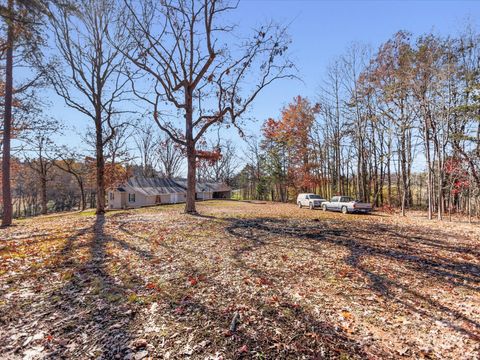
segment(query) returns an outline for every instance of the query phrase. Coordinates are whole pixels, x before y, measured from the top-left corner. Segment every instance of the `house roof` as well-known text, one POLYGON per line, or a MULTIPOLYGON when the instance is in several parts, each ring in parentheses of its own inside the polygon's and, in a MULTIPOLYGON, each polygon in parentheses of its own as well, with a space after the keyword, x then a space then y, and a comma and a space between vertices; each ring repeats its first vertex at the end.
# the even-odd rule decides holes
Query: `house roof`
POLYGON ((137 192, 147 196, 156 195, 176 193, 184 193, 186 190, 186 188, 182 186, 172 179, 155 177, 156 178, 135 177, 131 177, 127 182, 127 183, 120 187, 132 192, 137 192))
MULTIPOLYGON (((219 183, 213 182, 205 182, 197 181, 196 184, 196 192, 217 192, 230 191, 231 189, 229 186, 224 183, 218 182, 219 183)), ((175 179, 176 183, 177 182, 186 189, 187 187, 187 179, 175 179)))
POLYGON ((221 192, 230 191, 231 189, 227 184, 223 183, 208 182, 204 182, 203 185, 208 190, 204 190, 204 191, 221 192))
MULTIPOLYGON (((187 188, 187 179, 176 179, 156 177, 148 178, 136 176, 129 179, 128 181, 117 188, 118 191, 138 192, 146 196, 150 196, 175 193, 185 193, 187 188)), ((229 191, 231 190, 229 186, 223 183, 209 182, 200 182, 196 181, 196 192, 218 192, 229 191)))
MULTIPOLYGON (((187 186, 187 179, 181 178, 176 178, 175 181, 176 182, 185 189, 186 192, 187 186)), ((200 186, 197 180, 196 185, 196 192, 199 192, 204 191, 200 186)))

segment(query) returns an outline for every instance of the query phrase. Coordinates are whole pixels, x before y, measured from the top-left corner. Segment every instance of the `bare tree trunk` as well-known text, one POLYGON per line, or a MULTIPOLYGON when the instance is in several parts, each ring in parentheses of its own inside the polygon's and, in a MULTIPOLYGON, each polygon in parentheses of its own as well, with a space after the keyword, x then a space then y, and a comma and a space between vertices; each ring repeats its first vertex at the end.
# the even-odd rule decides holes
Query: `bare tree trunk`
POLYGON ((467 197, 468 205, 467 203, 468 207, 468 215, 469 223, 473 222, 472 221, 471 212, 471 203, 470 188, 468 188, 468 193, 467 197))
POLYGON ((389 140, 387 146, 387 155, 388 153, 387 160, 387 197, 388 205, 392 207, 392 187, 391 166, 392 149, 391 142, 391 137, 389 134, 389 140))
POLYGON ((40 175, 42 176, 40 181, 41 189, 40 188, 41 194, 41 214, 45 215, 46 213, 47 215, 47 180, 45 176, 44 175, 40 175))
POLYGON ((10 154, 12 111, 13 83, 13 44, 14 38, 13 15, 13 0, 8 0, 8 20, 7 40, 5 86, 5 98, 3 139, 2 170, 2 193, 3 207, 2 226, 10 226, 12 222, 12 201, 10 177, 10 154))
POLYGON ((101 121, 97 120, 96 129, 96 199, 97 197, 96 206, 96 214, 103 214, 105 211, 105 204, 106 200, 105 189, 105 182, 104 177, 105 167, 105 163, 103 151, 103 141, 101 121))
POLYGON ((432 218, 432 176, 431 161, 430 156, 429 135, 427 125, 425 125, 425 140, 426 150, 427 170, 427 174, 428 178, 427 183, 428 205, 428 219, 431 220, 432 218))
POLYGON ((187 191, 186 200, 185 213, 193 214, 197 213, 195 204, 196 184, 196 154, 195 143, 193 139, 193 130, 192 126, 193 122, 193 107, 191 93, 190 95, 187 91, 185 96, 186 110, 186 139, 187 161, 187 191))
POLYGON ((407 181, 408 176, 406 168, 406 147, 405 140, 406 142, 405 135, 405 129, 402 129, 401 142, 401 150, 399 155, 400 157, 401 171, 402 187, 401 208, 401 212, 402 216, 406 215, 405 211, 407 199, 407 193, 408 189, 407 185, 408 179, 407 181))
POLYGON ((195 187, 196 183, 195 179, 196 177, 196 163, 195 150, 193 145, 186 151, 188 152, 187 159, 187 163, 188 168, 187 173, 187 191, 186 200, 185 213, 196 214, 195 197, 196 191, 195 187))
POLYGON ((452 189, 450 188, 448 200, 448 208, 449 220, 451 223, 452 219, 452 210, 453 200, 452 193, 452 189))
POLYGON ((79 185, 81 196, 81 202, 80 207, 81 211, 84 211, 86 208, 86 198, 84 186, 82 181, 79 181, 79 185))
POLYGON ((362 190, 363 188, 361 181, 362 177, 362 164, 361 151, 360 149, 361 145, 359 141, 358 144, 358 148, 357 167, 357 191, 356 198, 361 199, 359 200, 364 201, 362 190))
POLYGON ((79 186, 81 199, 80 197, 80 202, 79 206, 81 211, 84 211, 86 208, 86 197, 84 185, 83 181, 80 176, 72 172, 70 172, 75 178, 79 186))
POLYGON ((437 187, 438 195, 438 201, 437 218, 438 220, 442 220, 442 214, 444 210, 444 201, 443 186, 442 165, 442 158, 440 152, 440 148, 438 151, 438 167, 437 165, 438 173, 437 187))

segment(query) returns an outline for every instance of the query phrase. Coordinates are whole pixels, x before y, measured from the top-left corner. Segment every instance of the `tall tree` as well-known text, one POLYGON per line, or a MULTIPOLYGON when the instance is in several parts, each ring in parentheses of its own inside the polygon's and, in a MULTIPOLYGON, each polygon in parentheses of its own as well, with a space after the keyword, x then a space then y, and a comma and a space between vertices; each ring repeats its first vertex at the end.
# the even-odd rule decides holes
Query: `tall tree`
POLYGON ((319 115, 315 127, 315 135, 317 140, 315 145, 317 153, 318 161, 321 161, 325 167, 322 172, 322 176, 330 178, 330 184, 329 191, 330 195, 343 193, 344 189, 342 182, 342 177, 343 173, 342 164, 344 161, 342 142, 347 135, 346 128, 346 121, 343 115, 345 101, 342 86, 344 74, 341 67, 341 62, 339 58, 327 67, 325 78, 321 85, 318 100, 320 107, 319 115))
POLYGON ((318 105, 312 105, 307 99, 297 96, 292 103, 282 109, 281 118, 277 121, 270 119, 266 121, 263 128, 263 132, 267 141, 272 141, 283 145, 287 156, 287 169, 289 184, 295 188, 302 191, 306 191, 316 188, 316 183, 311 171, 312 165, 310 141, 311 131, 315 118, 316 113, 318 113, 319 109, 318 105))
POLYGON ((3 140, 2 143, 2 187, 3 207, 2 226, 7 226, 11 225, 12 219, 12 200, 10 178, 10 154, 11 138, 12 116, 13 88, 13 58, 14 36, 14 0, 8 0, 7 13, 6 19, 7 23, 6 61, 5 91, 4 112, 3 140))
POLYGON ((127 29, 130 42, 129 51, 125 53, 129 60, 153 82, 152 88, 144 89, 133 82, 136 94, 151 105, 151 115, 158 126, 175 142, 185 148, 187 160, 187 192, 185 212, 196 213, 195 200, 196 164, 200 155, 195 147, 212 125, 229 123, 238 126, 241 117, 260 93, 273 82, 282 78, 292 78, 293 64, 284 57, 290 43, 285 28, 270 24, 258 28, 249 39, 239 42, 238 37, 234 37, 234 26, 221 23, 221 17, 236 7, 227 1, 213 0, 181 0, 156 2, 144 0, 139 3, 125 0, 126 8, 122 26, 127 29), (164 107, 166 103, 170 105, 170 113, 183 120, 183 124, 172 121, 164 107))
POLYGON ((410 177, 413 147, 412 139, 416 114, 414 107, 412 86, 413 72, 413 51, 409 42, 410 33, 398 32, 393 38, 381 46, 376 56, 373 60, 367 76, 373 88, 377 89, 377 95, 379 99, 378 108, 379 115, 385 118, 390 122, 398 140, 397 150, 400 173, 398 174, 401 181, 401 193, 400 200, 402 215, 405 215, 406 208, 410 203, 410 177))
MULTIPOLYGON (((439 201, 435 202, 435 161, 439 151, 438 143, 437 110, 438 91, 441 85, 438 77, 440 69, 439 64, 442 54, 442 47, 438 42, 436 37, 429 35, 418 39, 418 43, 415 50, 414 69, 413 67, 415 79, 412 82, 413 91, 420 110, 421 126, 427 165, 427 177, 428 216, 431 220, 436 205, 438 208, 438 217, 441 218, 441 205, 439 201)), ((437 170, 440 170, 442 158, 437 160, 437 170)), ((442 195, 440 190, 438 194, 440 200, 442 195)), ((440 180, 440 171, 437 171, 437 175, 440 180)))
POLYGON ((39 74, 33 74, 32 79, 25 82, 14 87, 14 80, 13 71, 15 66, 14 61, 14 55, 18 53, 18 58, 20 62, 29 63, 31 59, 36 57, 41 39, 38 28, 38 19, 44 14, 45 6, 45 2, 39 1, 17 0, 8 0, 6 6, 0 5, 0 14, 4 20, 6 25, 6 41, 1 44, 1 50, 5 57, 5 81, 3 94, 4 98, 4 107, 2 136, 2 199, 3 205, 2 226, 7 226, 11 225, 12 219, 12 197, 10 179, 10 161, 11 143, 13 123, 13 110, 15 106, 14 96, 25 91, 35 85, 36 85, 39 78, 39 74))
POLYGON ((66 104, 92 120, 94 125, 96 174, 96 211, 98 215, 104 212, 106 199, 105 192, 105 157, 104 150, 106 146, 115 136, 118 122, 114 122, 115 118, 126 111, 121 109, 119 104, 125 97, 127 90, 127 80, 122 74, 125 69, 125 60, 119 47, 112 46, 112 42, 122 38, 122 33, 125 29, 114 25, 113 18, 117 9, 115 0, 79 0, 74 11, 69 11, 62 8, 55 12, 52 22, 52 27, 58 51, 59 57, 56 64, 48 69, 48 77, 57 94, 63 98, 66 104))
POLYGON ((22 93, 38 84, 38 80, 43 76, 42 72, 33 72, 31 78, 15 87, 13 76, 15 53, 18 53, 17 59, 22 63, 34 64, 41 60, 40 48, 43 44, 44 36, 42 32, 43 24, 42 17, 51 16, 50 5, 58 6, 66 9, 70 7, 70 0, 7 0, 6 5, 0 4, 0 16, 4 19, 6 26, 6 41, 0 47, 6 61, 5 70, 4 107, 2 138, 2 199, 3 205, 2 226, 10 226, 12 221, 12 198, 10 180, 10 161, 11 141, 13 125, 13 117, 12 112, 15 104, 14 95, 22 93))
POLYGON ((457 59, 455 80, 457 97, 454 103, 453 114, 454 121, 450 121, 451 140, 453 148, 468 166, 470 173, 478 191, 480 190, 480 69, 480 35, 474 32, 469 28, 455 41, 453 52, 457 59))

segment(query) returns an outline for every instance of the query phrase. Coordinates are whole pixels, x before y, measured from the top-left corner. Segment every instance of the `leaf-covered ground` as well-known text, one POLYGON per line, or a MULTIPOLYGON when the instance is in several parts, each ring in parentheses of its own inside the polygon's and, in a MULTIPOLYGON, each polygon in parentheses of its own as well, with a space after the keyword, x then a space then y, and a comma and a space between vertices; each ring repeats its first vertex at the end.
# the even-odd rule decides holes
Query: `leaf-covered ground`
POLYGON ((201 216, 183 215, 179 205, 110 213, 98 219, 90 213, 54 216, 18 221, 14 227, 0 230, 0 358, 145 359, 222 359, 245 358, 273 359, 292 358, 386 359, 391 358, 474 359, 480 357, 480 233, 479 226, 384 215, 346 215, 299 209, 289 204, 247 203, 228 201, 210 201, 198 205, 201 216))

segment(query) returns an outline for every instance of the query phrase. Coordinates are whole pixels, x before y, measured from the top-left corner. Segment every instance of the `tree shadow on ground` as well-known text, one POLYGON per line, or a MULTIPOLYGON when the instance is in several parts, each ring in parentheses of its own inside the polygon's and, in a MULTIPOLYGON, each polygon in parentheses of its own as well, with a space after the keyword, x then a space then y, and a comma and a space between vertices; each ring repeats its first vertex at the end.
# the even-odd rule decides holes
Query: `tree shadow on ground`
MULTIPOLYGON (((93 227, 93 233, 89 244, 89 257, 87 261, 80 263, 75 266, 70 279, 60 288, 55 290, 50 295, 52 309, 56 319, 61 319, 50 326, 52 339, 60 339, 56 346, 52 346, 51 358, 76 356, 85 357, 94 357, 98 359, 109 359, 123 355, 129 351, 128 347, 131 337, 129 330, 129 324, 133 315, 132 311, 125 303, 130 290, 109 274, 106 248, 107 244, 115 239, 108 235, 105 230, 105 215, 97 215, 93 227)), ((70 238, 61 253, 67 262, 75 241, 74 237, 70 238)))
MULTIPOLYGON (((22 341, 8 348, 15 353, 34 351, 41 344, 44 348, 43 353, 49 358, 89 358, 104 359, 121 358, 132 351, 130 326, 136 312, 136 305, 128 301, 129 295, 135 292, 136 288, 144 286, 144 282, 126 269, 124 271, 128 277, 128 284, 112 276, 109 268, 112 264, 110 256, 107 251, 109 243, 125 247, 124 242, 111 235, 106 228, 106 220, 104 214, 95 217, 93 224, 79 229, 65 240, 64 247, 50 256, 57 260, 42 269, 46 282, 49 274, 56 273, 62 277, 59 288, 56 280, 52 285, 45 284, 36 298, 34 309, 30 311, 24 307, 20 310, 25 318, 29 318, 29 323, 20 325, 22 331, 43 334, 44 337, 23 346, 22 341), (81 257, 78 250, 83 250, 81 257)), ((127 247, 128 252, 134 253, 138 250, 127 247)), ((8 339, 0 339, 0 343, 4 343, 8 339)), ((140 253, 148 258, 148 253, 140 253)), ((5 320, 6 324, 14 319, 5 320)))
MULTIPOLYGON (((363 347, 337 326, 328 322, 319 320, 309 310, 302 307, 293 299, 272 284, 263 284, 263 291, 256 291, 254 296, 245 296, 235 285, 227 286, 221 270, 217 273, 209 272, 203 277, 207 269, 196 265, 195 260, 208 257, 208 250, 200 247, 192 249, 181 240, 173 244, 163 242, 158 245, 157 252, 174 256, 174 275, 167 289, 159 289, 161 296, 159 300, 164 307, 156 322, 165 324, 166 318, 173 323, 172 327, 178 329, 178 323, 183 325, 179 328, 188 329, 188 340, 165 340, 161 347, 171 350, 179 357, 194 354, 194 358, 201 358, 215 353, 226 354, 228 358, 239 358, 255 354, 260 357, 275 358, 307 357, 316 359, 331 358, 366 358, 367 354, 363 347), (231 321, 235 313, 240 315, 239 326, 236 331, 230 332, 231 321), (199 285, 186 285, 188 279, 198 279, 199 285), (273 303, 265 303, 265 293, 269 293, 273 303), (260 315, 261 319, 253 320, 260 315), (249 349, 243 352, 241 348, 249 349)), ((149 239, 135 234, 135 224, 143 220, 120 221, 117 228, 129 237, 133 242, 148 243, 149 239)), ((156 275, 170 275, 152 263, 145 265, 156 275)), ((193 216, 201 222, 194 222, 195 226, 202 227, 202 221, 208 221, 216 218, 209 216, 193 216)), ((267 274, 258 271, 254 273, 260 278, 267 278, 267 274)), ((151 261, 151 257, 142 255, 141 251, 137 253, 146 261, 151 261)), ((132 243, 123 248, 132 248, 132 243)))
MULTIPOLYGON (((46 294, 47 305, 32 316, 32 323, 41 324, 53 338, 43 343, 49 349, 51 358, 121 358, 131 351, 129 345, 143 324, 136 305, 125 301, 130 294, 146 290, 145 279, 137 276, 126 266, 121 269, 130 279, 128 284, 112 275, 110 245, 120 248, 130 263, 139 262, 148 274, 162 275, 171 280, 171 289, 164 289, 152 298, 159 303, 158 324, 166 320, 182 325, 187 334, 162 341, 158 336, 148 340, 157 347, 155 355, 162 356, 168 348, 178 357, 190 356, 182 347, 192 333, 196 334, 195 342, 204 344, 193 352, 193 358, 211 354, 218 350, 233 358, 257 355, 269 358, 353 358, 384 357, 340 328, 338 324, 320 320, 311 307, 298 304, 286 290, 274 283, 281 270, 255 264, 250 257, 270 246, 313 253, 312 260, 325 256, 326 245, 332 245, 344 251, 343 264, 360 273, 369 291, 404 309, 445 324, 458 333, 479 340, 480 326, 477 322, 454 308, 447 306, 405 283, 401 272, 394 278, 388 277, 372 264, 372 260, 394 262, 414 275, 436 279, 439 286, 448 286, 478 292, 478 264, 469 260, 458 260, 457 255, 475 255, 477 250, 438 239, 432 234, 413 229, 411 235, 391 226, 369 224, 366 229, 353 222, 348 224, 325 221, 266 218, 243 219, 208 216, 192 217, 185 231, 196 232, 206 222, 217 219, 226 232, 225 262, 194 286, 188 285, 188 277, 207 271, 202 261, 196 263, 196 258, 208 259, 208 250, 201 247, 202 242, 179 239, 174 242, 160 242, 157 248, 151 247, 153 238, 139 236, 131 222, 121 216, 113 221, 99 215, 91 226, 83 227, 67 238, 64 246, 56 255, 61 259, 48 270, 70 270, 71 274, 60 287, 46 294), (224 271, 257 278, 265 282, 252 286, 243 284, 235 286, 224 282, 224 271), (237 330, 227 335, 234 313, 240 314, 240 322, 237 330), (87 247, 89 256, 81 261, 74 252, 87 247), (239 351, 245 344, 248 352, 239 351), (389 241, 375 240, 381 236, 389 241)), ((0 346, 9 340, 1 337, 0 346)), ((148 224, 152 220, 137 220, 148 224)))
MULTIPOLYGON (((440 321, 457 332, 477 341, 480 341, 480 324, 459 311, 447 306, 432 298, 417 291, 411 286, 403 282, 402 273, 397 273, 395 279, 391 279, 373 267, 369 267, 364 260, 373 260, 379 263, 383 261, 394 261, 420 277, 435 277, 439 287, 461 287, 478 293, 480 280, 480 266, 473 262, 456 260, 458 254, 468 253, 468 247, 449 245, 431 238, 432 233, 424 233, 418 229, 413 229, 416 235, 412 237, 380 225, 368 224, 368 228, 363 228, 357 224, 343 224, 341 229, 332 226, 327 222, 322 223, 272 218, 256 218, 252 219, 231 219, 227 231, 231 236, 248 241, 237 251, 236 258, 241 259, 245 253, 251 252, 263 246, 276 246, 306 250, 321 255, 323 244, 331 244, 346 249, 349 254, 344 259, 345 264, 358 271, 367 279, 370 290, 387 300, 413 312, 429 318, 434 321, 440 321), (287 238, 298 239, 298 241, 285 243, 281 240, 287 238), (434 253, 439 250, 448 253, 443 256, 434 253), (382 241, 385 237, 389 238, 388 242, 382 241), (418 249, 420 243, 422 248, 418 249)), ((476 250, 472 248, 470 253, 475 254, 476 250)), ((245 268, 250 268, 242 263, 245 268)))

